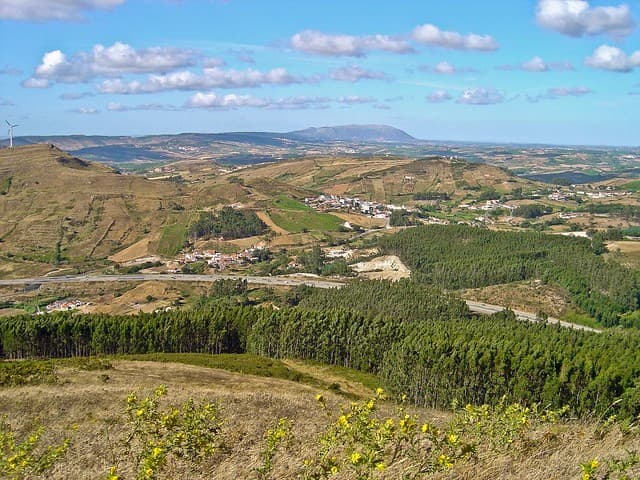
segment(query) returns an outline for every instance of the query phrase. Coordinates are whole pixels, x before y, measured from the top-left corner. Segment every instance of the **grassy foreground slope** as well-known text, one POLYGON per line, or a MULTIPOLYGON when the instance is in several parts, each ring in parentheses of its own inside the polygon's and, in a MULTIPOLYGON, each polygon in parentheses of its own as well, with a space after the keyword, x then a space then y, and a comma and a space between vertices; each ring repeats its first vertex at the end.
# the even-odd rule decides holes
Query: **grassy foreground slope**
MULTIPOLYGON (((51 479, 87 479, 106 478, 110 467, 116 466, 121 479, 136 478, 136 457, 122 444, 130 430, 125 412, 127 396, 133 391, 143 398, 161 384, 166 385, 168 393, 159 406, 178 405, 190 399, 218 403, 223 422, 220 434, 224 441, 223 448, 195 463, 186 459, 172 459, 156 478, 163 479, 244 479, 261 478, 256 470, 264 465, 265 432, 274 426, 280 417, 291 421, 291 438, 279 447, 272 460, 272 469, 266 478, 289 479, 304 478, 304 460, 316 459, 321 446, 320 438, 332 425, 341 426, 340 407, 349 412, 349 401, 325 389, 275 378, 267 378, 184 364, 116 360, 108 370, 84 370, 70 365, 57 371, 58 383, 0 388, 0 407, 19 439, 33 431, 34 424, 43 426, 42 445, 58 445, 64 437, 70 441, 68 450, 45 475, 51 479), (325 408, 314 399, 322 393, 325 408)), ((425 423, 442 430, 443 445, 425 444, 417 457, 410 457, 394 463, 392 446, 380 456, 385 460, 384 468, 374 468, 371 475, 363 478, 397 479, 425 460, 432 460, 435 468, 413 478, 437 479, 452 478, 472 478, 482 480, 559 479, 573 480, 581 477, 582 464, 597 465, 596 472, 603 474, 616 468, 615 460, 624 460, 632 464, 624 469, 631 479, 637 471, 633 455, 640 450, 640 439, 632 430, 623 435, 617 424, 606 428, 594 421, 561 420, 555 423, 544 422, 531 412, 515 410, 528 421, 489 408, 487 421, 470 413, 418 409, 407 410, 419 433, 425 423), (455 444, 474 444, 475 454, 458 459, 455 444), (447 452, 445 460, 435 452, 447 452), (482 433, 488 426, 491 433, 482 433)), ((367 442, 351 444, 345 438, 345 446, 332 449, 340 469, 338 474, 318 478, 360 479, 352 460, 354 451, 367 451, 367 442)), ((384 423, 387 418, 404 419, 393 402, 377 402, 372 418, 384 423)))

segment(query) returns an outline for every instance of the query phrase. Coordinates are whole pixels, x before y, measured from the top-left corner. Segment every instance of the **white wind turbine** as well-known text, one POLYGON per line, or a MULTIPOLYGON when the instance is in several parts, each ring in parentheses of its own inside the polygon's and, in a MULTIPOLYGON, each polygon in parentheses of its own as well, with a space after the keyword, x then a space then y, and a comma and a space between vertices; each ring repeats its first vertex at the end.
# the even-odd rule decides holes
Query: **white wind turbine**
POLYGON ((13 130, 14 128, 20 126, 17 124, 12 124, 7 121, 9 120, 5 120, 8 126, 9 126, 9 131, 8 129, 10 143, 9 148, 13 148, 13 130))

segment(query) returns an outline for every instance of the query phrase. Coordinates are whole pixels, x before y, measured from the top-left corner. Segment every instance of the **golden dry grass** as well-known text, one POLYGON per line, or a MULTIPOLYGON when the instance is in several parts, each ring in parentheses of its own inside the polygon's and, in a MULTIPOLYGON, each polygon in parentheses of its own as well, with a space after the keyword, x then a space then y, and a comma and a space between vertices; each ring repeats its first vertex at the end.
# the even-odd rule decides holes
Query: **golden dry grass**
POLYGON ((175 184, 168 182, 151 182, 141 177, 120 175, 108 167, 76 159, 57 149, 44 144, 0 150, 0 173, 13 179, 7 194, 0 197, 0 253, 7 256, 2 273, 6 276, 23 271, 19 264, 20 259, 32 260, 40 264, 54 262, 56 242, 61 242, 62 256, 75 263, 87 260, 101 259, 135 242, 146 232, 159 230, 166 217, 168 200, 186 203, 175 184))
POLYGON ((171 305, 173 301, 181 296, 180 292, 175 286, 167 282, 153 281, 147 281, 139 284, 128 290, 121 295, 112 298, 107 302, 99 302, 84 309, 84 311, 89 312, 116 314, 134 314, 139 312, 150 313, 157 309, 166 307, 171 305))
POLYGON ((640 267, 640 242, 636 241, 614 241, 607 243, 607 247, 610 253, 609 255, 614 255, 618 260, 627 265, 635 268, 640 267))
POLYGON ((140 258, 144 257, 149 255, 149 245, 151 240, 149 237, 145 237, 113 255, 109 256, 108 259, 114 262, 120 263, 124 263, 140 258))
POLYGON ((559 317, 565 312, 568 302, 568 296, 560 287, 543 284, 537 281, 526 281, 490 286, 482 288, 462 290, 459 293, 462 298, 491 304, 507 306, 514 309, 531 312, 543 311, 549 315, 559 317))
POLYGON ((438 160, 417 161, 405 158, 348 158, 331 157, 327 158, 309 158, 262 165, 244 170, 240 174, 250 185, 257 180, 266 179, 280 180, 296 187, 318 190, 333 194, 359 196, 364 199, 387 201, 392 198, 399 197, 411 200, 414 193, 426 191, 448 192, 459 198, 467 194, 465 187, 493 187, 500 191, 507 192, 516 187, 528 185, 532 183, 513 176, 498 168, 483 164, 467 164, 438 160))
MULTIPOLYGON (((199 401, 220 402, 225 420, 223 429, 225 441, 224 451, 199 465, 184 463, 174 464, 160 477, 170 479, 256 479, 254 469, 259 466, 264 433, 278 418, 287 417, 293 422, 293 445, 276 456, 272 479, 298 479, 302 462, 318 448, 317 438, 329 421, 314 399, 315 393, 323 393, 332 412, 348 401, 327 391, 289 381, 238 374, 214 369, 178 364, 131 361, 113 361, 114 368, 106 371, 80 371, 69 369, 60 371, 60 384, 18 387, 0 389, 0 409, 19 432, 31 430, 36 423, 46 428, 46 442, 60 441, 64 436, 71 439, 71 449, 47 477, 51 479, 94 479, 103 477, 111 465, 118 464, 119 471, 130 477, 134 463, 132 456, 126 457, 120 441, 126 433, 123 414, 127 395, 131 390, 146 394, 162 383, 168 387, 166 403, 179 404, 191 397, 199 401)), ((624 436, 616 425, 604 433, 598 432, 597 422, 572 421, 553 425, 547 425, 529 433, 530 443, 519 442, 496 452, 480 447, 478 459, 456 465, 452 471, 427 478, 478 480, 577 480, 580 476, 579 464, 596 458, 602 463, 612 458, 623 458, 626 450, 638 451, 640 444, 637 434, 624 436)), ((451 416, 445 412, 423 409, 409 409, 423 420, 441 425, 451 416)), ((324 380, 337 379, 323 367, 308 366, 297 362, 287 362, 294 368, 300 368, 315 376, 323 376, 324 380)), ((402 468, 400 464, 378 478, 397 479, 402 468)), ((392 415, 395 407, 390 404, 381 404, 381 416, 392 415)), ((340 384, 366 394, 367 390, 340 380, 340 384)))

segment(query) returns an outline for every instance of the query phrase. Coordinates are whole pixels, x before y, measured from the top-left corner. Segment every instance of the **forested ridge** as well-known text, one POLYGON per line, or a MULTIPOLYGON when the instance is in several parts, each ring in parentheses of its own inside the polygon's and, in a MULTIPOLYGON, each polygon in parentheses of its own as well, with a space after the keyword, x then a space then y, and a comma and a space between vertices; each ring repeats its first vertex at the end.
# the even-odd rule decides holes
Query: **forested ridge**
POLYGON ((469 317, 463 302, 432 287, 406 281, 395 284, 380 282, 362 282, 337 291, 310 290, 302 293, 298 307, 277 309, 225 304, 213 305, 205 309, 183 310, 131 316, 61 313, 45 316, 25 316, 0 319, 0 354, 5 358, 56 357, 167 352, 190 352, 213 353, 245 352, 277 358, 283 357, 306 359, 354 368, 379 375, 384 384, 397 394, 406 394, 415 404, 446 407, 455 399, 467 403, 496 403, 503 395, 510 401, 526 403, 538 402, 555 407, 570 405, 574 413, 580 415, 608 412, 627 417, 640 413, 640 392, 636 384, 640 376, 640 336, 634 329, 595 334, 545 325, 517 322, 509 311, 489 317, 469 317))
POLYGON ((614 261, 609 261, 595 253, 591 241, 584 238, 570 238, 535 232, 502 232, 457 225, 442 226, 430 225, 405 230, 380 239, 380 246, 385 253, 396 254, 411 268, 415 279, 421 282, 434 284, 445 289, 476 288, 531 279, 539 279, 547 283, 556 284, 567 290, 573 303, 585 311, 603 326, 612 326, 626 323, 622 315, 637 309, 640 297, 640 275, 638 271, 627 268, 614 261))

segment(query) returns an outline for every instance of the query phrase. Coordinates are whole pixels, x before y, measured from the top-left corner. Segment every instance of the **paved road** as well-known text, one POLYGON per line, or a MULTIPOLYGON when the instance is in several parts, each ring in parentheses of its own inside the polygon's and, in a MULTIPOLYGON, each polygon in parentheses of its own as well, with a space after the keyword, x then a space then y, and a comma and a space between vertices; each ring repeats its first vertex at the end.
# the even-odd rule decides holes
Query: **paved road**
MULTIPOLYGON (((478 302, 466 300, 466 302, 472 312, 489 315, 504 310, 505 307, 478 302)), ((563 321, 553 317, 548 317, 547 322, 553 324, 558 324, 564 327, 598 333, 602 331, 590 327, 563 321)), ((531 313, 518 310, 513 310, 516 316, 520 320, 534 322, 538 321, 537 315, 531 313)))
MULTIPOLYGON (((0 280, 0 286, 15 285, 31 285, 65 283, 121 282, 126 281, 141 282, 154 280, 161 281, 204 282, 211 282, 222 279, 243 279, 252 284, 280 286, 291 286, 306 285, 318 288, 339 288, 345 285, 344 283, 319 280, 312 278, 289 277, 277 276, 272 277, 264 276, 248 276, 226 275, 222 274, 214 275, 160 274, 130 274, 128 275, 87 275, 27 278, 18 279, 0 280)), ((467 300, 466 302, 472 312, 489 315, 504 310, 506 307, 467 300)), ((600 333, 601 331, 593 328, 563 321, 549 316, 547 322, 565 327, 592 332, 600 333)), ((517 310, 513 310, 518 319, 523 321, 538 322, 537 316, 532 313, 517 310)))
POLYGON ((128 281, 136 282, 153 281, 211 282, 223 279, 242 279, 251 284, 256 284, 280 286, 288 286, 307 285, 319 288, 334 288, 343 286, 343 283, 303 278, 297 278, 277 276, 271 277, 227 275, 222 274, 216 275, 167 274, 130 274, 128 275, 89 275, 45 277, 0 280, 0 286, 15 285, 71 283, 121 282, 128 281))

